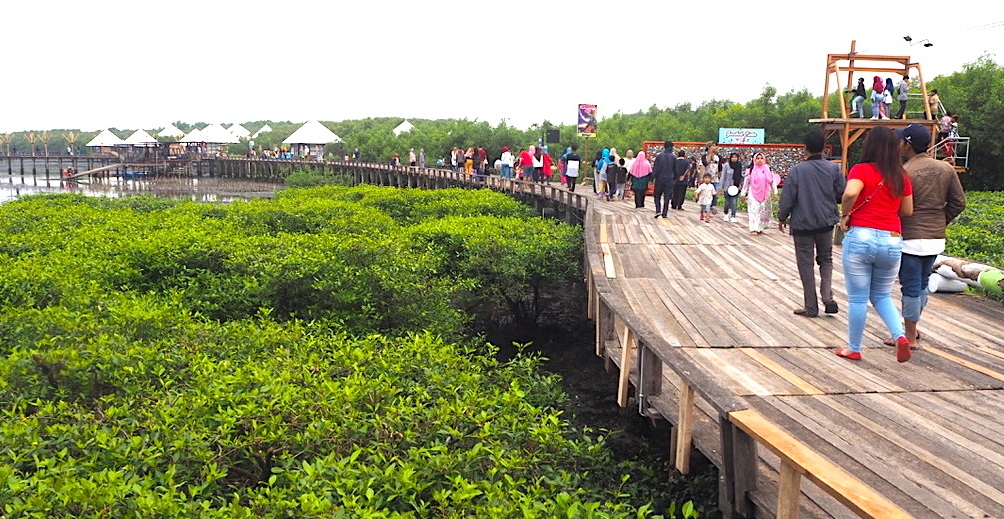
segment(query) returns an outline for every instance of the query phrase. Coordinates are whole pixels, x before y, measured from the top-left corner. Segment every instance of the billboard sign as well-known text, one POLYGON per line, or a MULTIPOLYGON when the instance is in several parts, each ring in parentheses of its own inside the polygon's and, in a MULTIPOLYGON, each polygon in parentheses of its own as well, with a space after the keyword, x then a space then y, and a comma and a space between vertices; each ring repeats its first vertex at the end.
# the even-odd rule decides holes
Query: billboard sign
POLYGON ((763 128, 754 129, 748 128, 719 128, 719 144, 764 144, 765 132, 763 128))
POLYGON ((591 137, 595 137, 597 128, 597 106, 593 104, 578 104, 577 129, 577 134, 581 137, 587 138, 591 137))

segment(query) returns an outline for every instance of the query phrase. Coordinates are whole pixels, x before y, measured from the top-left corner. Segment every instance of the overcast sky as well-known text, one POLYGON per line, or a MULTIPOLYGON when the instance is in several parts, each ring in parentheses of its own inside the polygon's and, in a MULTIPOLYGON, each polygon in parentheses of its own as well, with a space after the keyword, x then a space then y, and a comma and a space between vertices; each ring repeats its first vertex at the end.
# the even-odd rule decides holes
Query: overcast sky
POLYGON ((822 94, 827 53, 848 53, 852 39, 861 53, 908 55, 921 64, 925 80, 958 71, 986 52, 999 64, 1004 25, 1004 3, 997 0, 970 4, 925 0, 900 3, 808 2, 803 0, 691 2, 621 0, 613 2, 537 0, 480 1, 428 0, 245 1, 155 2, 147 0, 11 0, 4 3, 0 34, 4 65, 0 80, 0 131, 60 129, 158 129, 173 121, 230 123, 260 120, 341 120, 383 116, 480 120, 526 128, 547 119, 554 123, 575 124, 578 103, 597 104, 599 117, 691 102, 695 107, 711 99, 748 102, 769 84, 782 93, 805 88, 817 96, 822 94), (904 42, 905 35, 935 44, 930 47, 904 42))

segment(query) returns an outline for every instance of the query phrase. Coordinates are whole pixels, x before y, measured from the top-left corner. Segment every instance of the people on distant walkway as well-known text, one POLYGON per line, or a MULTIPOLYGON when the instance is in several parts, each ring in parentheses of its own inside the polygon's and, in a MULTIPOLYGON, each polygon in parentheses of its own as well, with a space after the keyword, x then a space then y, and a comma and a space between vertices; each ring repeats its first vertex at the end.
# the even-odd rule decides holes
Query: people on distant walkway
POLYGON ((743 180, 743 170, 741 161, 739 155, 734 152, 730 154, 729 161, 723 164, 722 172, 723 192, 725 199, 725 204, 723 218, 725 221, 734 223, 738 221, 736 215, 740 190, 743 180))
POLYGON ((536 183, 543 183, 543 175, 544 163, 542 146, 530 146, 531 152, 533 171, 532 180, 536 183))
POLYGON ((417 165, 417 159, 416 154, 413 148, 410 148, 409 151, 408 155, 409 165, 413 167, 417 165))
POLYGON ((753 157, 753 163, 745 176, 740 196, 746 198, 747 203, 748 223, 750 235, 760 235, 768 226, 773 217, 773 196, 777 195, 780 178, 770 168, 766 162, 766 158, 763 152, 756 152, 753 157))
POLYGON ((883 90, 883 103, 881 107, 880 118, 883 119, 890 119, 891 109, 894 99, 893 94, 894 86, 891 78, 886 78, 883 90))
POLYGON ((897 87, 897 101, 899 102, 899 106, 896 119, 905 119, 905 115, 908 98, 908 92, 910 87, 909 76, 904 75, 897 87))
POLYGON ((883 104, 883 96, 884 84, 879 76, 874 76, 873 79, 872 92, 870 96, 870 100, 872 104, 872 110, 873 114, 871 119, 880 119, 881 115, 881 107, 883 104))
POLYGON ((636 208, 644 208, 646 192, 649 184, 651 180, 652 166, 647 159, 644 151, 640 151, 637 157, 633 159, 629 171, 632 192, 636 208))
POLYGON ((859 78, 856 86, 852 91, 853 96, 851 102, 851 107, 852 117, 856 112, 858 118, 864 118, 864 106, 863 106, 866 94, 866 87, 864 83, 864 78, 859 78))
POLYGON ((424 150, 424 148, 420 148, 419 154, 418 157, 418 164, 419 168, 424 169, 425 169, 426 163, 426 158, 424 150))
POLYGON ((702 156, 701 160, 704 166, 704 172, 712 175, 712 184, 715 189, 715 193, 712 198, 711 205, 712 214, 715 214, 718 197, 717 195, 721 188, 721 180, 720 165, 721 159, 718 154, 719 147, 717 142, 712 141, 707 143, 707 152, 702 156))
POLYGON ((554 162, 548 151, 546 149, 542 151, 542 181, 548 185, 550 185, 553 177, 554 162))
POLYGON ((512 179, 513 175, 514 157, 508 146, 503 146, 502 153, 500 159, 500 176, 505 179, 512 179))
POLYGON ((520 164, 520 168, 522 171, 521 180, 528 181, 532 181, 534 173, 533 154, 535 151, 535 146, 531 145, 528 149, 522 149, 519 154, 520 164))
POLYGON ((955 165, 956 159, 956 144, 960 136, 959 131, 958 114, 952 114, 950 118, 949 130, 945 146, 946 155, 951 164, 955 165))
POLYGON ((900 140, 892 130, 884 126, 878 126, 868 132, 862 150, 861 162, 853 167, 848 174, 846 187, 842 197, 840 226, 845 232, 842 247, 842 261, 848 300, 848 345, 835 351, 838 356, 852 360, 862 360, 861 343, 870 300, 895 341, 897 362, 907 362, 911 356, 909 341, 905 335, 900 313, 891 297, 891 290, 900 267, 902 247, 901 217, 913 214, 913 186, 900 158, 900 140))
POLYGON ((597 164, 595 177, 596 179, 596 183, 597 197, 601 199, 609 199, 609 185, 607 171, 611 162, 609 149, 603 149, 601 152, 601 156, 597 164))
POLYGON ((939 118, 941 101, 940 103, 940 97, 937 89, 932 89, 929 95, 927 100, 930 113, 930 118, 933 120, 938 120, 939 118))
POLYGON ((581 163, 581 157, 577 154, 578 145, 572 145, 569 152, 565 157, 565 176, 568 188, 571 192, 575 192, 575 187, 579 174, 581 163))
MULTIPOLYGON (((928 283, 937 256, 945 251, 946 243, 946 227, 966 208, 966 198, 958 175, 952 166, 929 156, 927 150, 930 144, 930 130, 921 124, 912 124, 896 132, 900 139, 900 153, 905 162, 903 166, 910 178, 913 189, 913 214, 901 217, 903 243, 899 277, 902 296, 902 312, 906 336, 912 349, 920 337, 917 326, 927 301, 928 283)), ((891 337, 886 340, 887 345, 895 345, 891 337)))
POLYGON ((673 154, 674 142, 665 140, 662 152, 655 157, 652 175, 654 183, 654 191, 655 219, 661 216, 665 218, 671 201, 676 178, 676 160, 673 154))
MULTIPOLYGON (((693 186, 694 180, 696 173, 695 161, 687 158, 685 150, 680 149, 677 153, 677 156, 674 167, 674 179, 671 208, 678 210, 683 210, 683 205, 686 198, 686 192, 688 188, 693 186)), ((663 213, 662 217, 666 217, 665 213, 663 213)))
POLYGON ((463 156, 464 173, 468 175, 472 175, 473 171, 475 156, 475 151, 473 147, 468 147, 463 156))
POLYGON ((628 175, 628 171, 625 165, 627 161, 622 157, 617 159, 616 164, 616 169, 612 176, 608 171, 608 179, 612 182, 613 190, 613 194, 612 198, 622 201, 625 199, 625 189, 628 175))
POLYGON ((833 314, 839 312, 832 290, 832 264, 833 231, 840 218, 838 206, 845 188, 845 179, 838 165, 823 158, 825 138, 819 129, 807 133, 803 140, 808 156, 806 160, 793 166, 786 177, 779 204, 778 217, 779 230, 783 232, 788 225, 793 239, 797 268, 803 290, 803 304, 801 308, 794 310, 794 314, 806 317, 816 317, 819 311, 813 261, 818 264, 820 277, 819 296, 823 301, 825 314, 833 314))

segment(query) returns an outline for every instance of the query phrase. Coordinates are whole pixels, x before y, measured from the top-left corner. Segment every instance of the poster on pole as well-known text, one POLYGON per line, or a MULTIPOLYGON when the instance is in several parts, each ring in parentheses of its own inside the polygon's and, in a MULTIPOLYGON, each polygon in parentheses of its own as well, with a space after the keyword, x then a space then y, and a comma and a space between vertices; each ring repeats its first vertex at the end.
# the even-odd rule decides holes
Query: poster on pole
POLYGON ((597 106, 594 104, 578 104, 577 135, 584 138, 595 137, 597 128, 597 120, 596 116, 597 106))

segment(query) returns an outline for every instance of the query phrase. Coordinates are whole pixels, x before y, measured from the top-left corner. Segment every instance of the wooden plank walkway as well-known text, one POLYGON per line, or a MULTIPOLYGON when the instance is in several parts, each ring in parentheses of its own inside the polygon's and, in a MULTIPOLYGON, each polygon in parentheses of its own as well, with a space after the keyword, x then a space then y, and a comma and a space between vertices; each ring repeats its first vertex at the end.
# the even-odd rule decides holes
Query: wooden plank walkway
MULTIPOLYGON (((841 313, 809 319, 792 314, 802 301, 791 237, 772 228, 760 236, 749 236, 742 214, 738 223, 698 221, 697 205, 688 201, 684 211, 671 211, 667 219, 655 219, 650 198, 645 209, 635 209, 632 202, 590 201, 587 245, 601 245, 608 265, 590 266, 591 292, 626 306, 608 309, 600 303, 589 303, 598 324, 599 349, 613 367, 626 365, 640 411, 665 418, 674 424, 674 435, 683 434, 730 478, 721 504, 741 514, 751 504, 759 514, 781 517, 1004 517, 1004 306, 969 294, 932 294, 920 327, 923 337, 910 363, 897 364, 894 349, 881 344, 886 332, 880 318, 870 308, 864 342, 864 361, 852 362, 837 357, 833 351, 846 343, 846 299, 839 247, 835 248, 834 289, 841 313), (667 356, 667 349, 645 344, 627 330, 640 322, 681 362, 703 372, 684 381, 680 367, 657 362, 658 374, 647 374, 643 353, 654 347, 659 357, 667 356), (728 445, 735 426, 755 440, 756 467, 736 467, 728 451, 744 448, 744 444, 728 445), (644 394, 656 376, 657 394, 644 394), (690 414, 686 408, 695 390, 699 392, 690 414), (724 390, 733 398, 715 397, 724 390)), ((676 449, 674 457, 678 467, 685 450, 676 449)), ((899 305, 898 285, 893 295, 899 305)))

